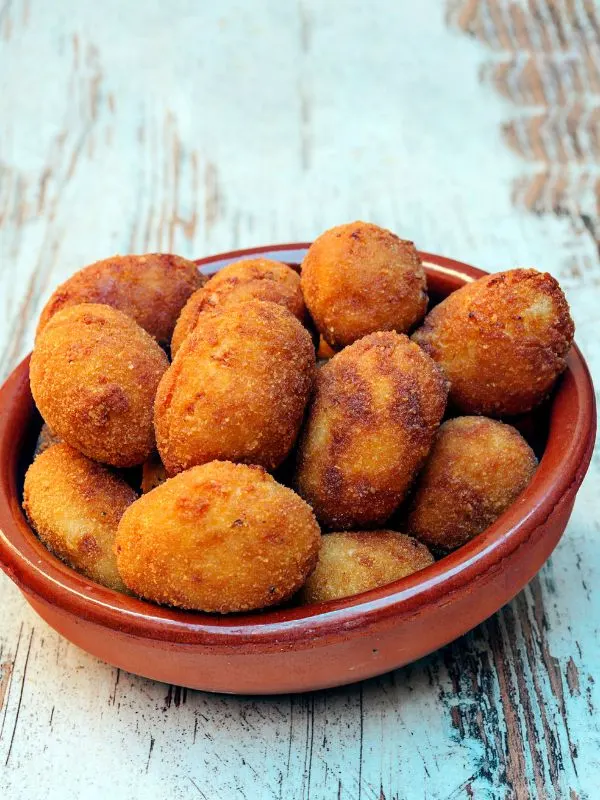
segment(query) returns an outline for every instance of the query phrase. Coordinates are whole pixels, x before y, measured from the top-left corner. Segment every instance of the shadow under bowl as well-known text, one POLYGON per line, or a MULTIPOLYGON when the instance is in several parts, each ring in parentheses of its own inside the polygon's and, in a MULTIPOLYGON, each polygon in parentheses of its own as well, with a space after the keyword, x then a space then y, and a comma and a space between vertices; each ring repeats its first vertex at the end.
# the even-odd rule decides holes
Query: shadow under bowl
MULTIPOLYGON (((226 616, 187 612, 155 605, 96 585, 55 558, 31 531, 21 508, 23 475, 30 461, 39 420, 29 388, 29 357, 13 371, 0 391, 0 565, 43 619, 65 637, 98 658, 127 671, 157 680, 203 690, 247 694, 266 694, 312 690, 349 683, 387 672, 417 659, 461 636, 501 608, 533 578, 554 549, 568 522, 576 494, 592 457, 596 420, 594 392, 588 369, 578 347, 572 346, 567 369, 546 408, 542 410, 545 444, 538 469, 529 487, 495 523, 469 543, 424 570, 390 584, 355 596, 317 605, 226 616)), ((450 259, 422 252, 432 298, 439 300, 485 272, 450 259)), ((237 259, 260 255, 298 265, 306 252, 308 244, 290 244, 233 252, 197 261, 204 272, 212 272, 237 259)))

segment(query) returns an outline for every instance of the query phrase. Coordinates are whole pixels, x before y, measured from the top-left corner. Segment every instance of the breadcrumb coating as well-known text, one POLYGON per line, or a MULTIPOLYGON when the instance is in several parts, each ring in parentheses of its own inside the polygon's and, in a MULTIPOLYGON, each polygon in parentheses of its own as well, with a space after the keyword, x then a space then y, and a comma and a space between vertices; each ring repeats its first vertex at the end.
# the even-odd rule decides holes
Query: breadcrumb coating
POLYGON ((317 560, 321 536, 319 527, 309 506, 291 490, 280 485, 260 467, 215 461, 180 473, 140 498, 125 513, 119 525, 116 542, 118 568, 126 585, 137 594, 155 602, 190 609, 222 613, 246 611, 274 605, 288 598, 298 590, 314 567, 317 560))
POLYGON ((317 565, 300 592, 299 599, 302 604, 318 603, 350 596, 382 586, 405 577, 430 565, 435 561, 427 547, 409 536, 389 530, 329 533, 323 536, 317 565))
POLYGON ((37 340, 30 362, 30 380, 33 397, 42 416, 56 436, 95 460, 115 466, 125 467, 143 463, 154 447, 153 405, 158 383, 168 367, 168 360, 156 341, 128 316, 106 305, 84 304, 63 309, 51 319, 37 340))
POLYGON ((357 221, 330 229, 317 238, 309 249, 302 264, 301 283, 306 305, 321 335, 334 348, 345 346, 373 332, 389 330, 405 333, 421 321, 426 311, 428 299, 425 273, 419 256, 412 242, 404 240, 387 230, 369 223, 357 221))
POLYGON ((296 440, 315 374, 315 351, 309 333, 287 309, 275 303, 253 300, 201 315, 195 330, 183 343, 158 389, 155 406, 155 427, 159 452, 169 476, 195 465, 218 459, 262 465, 270 471, 280 465, 296 440))
POLYGON ((174 357, 183 341, 194 329, 202 313, 232 304, 255 299, 274 302, 286 308, 302 322, 305 322, 306 311, 302 294, 299 274, 286 264, 262 258, 237 261, 228 265, 213 275, 202 289, 195 292, 185 305, 175 327, 171 344, 171 352, 174 357))
POLYGON ((37 337, 55 313, 64 308, 83 303, 96 303, 105 304, 123 312, 131 317, 163 346, 169 344, 178 317, 189 297, 207 280, 200 273, 195 263, 175 255, 158 253, 141 255, 117 255, 84 267, 57 288, 43 309, 37 331, 37 337))
POLYGON ((136 499, 137 495, 127 483, 107 468, 89 459, 67 444, 59 443, 51 446, 36 458, 26 473, 24 488, 23 506, 30 522, 45 546, 67 564, 95 582, 119 591, 126 591, 117 569, 114 544, 118 524, 124 512, 136 499))
POLYGON ((446 553, 461 546, 486 529, 513 503, 530 482, 537 466, 537 460, 530 446, 516 429, 509 425, 488 418, 467 416, 448 420, 440 428, 430 455, 417 481, 407 525, 408 532, 436 551, 446 553))
POLYGON ((314 397, 300 443, 295 481, 299 494, 311 504, 319 521, 330 528, 349 528, 382 524, 401 502, 428 453, 445 408, 448 385, 436 364, 404 335, 393 332, 378 332, 365 337, 337 354, 318 370, 314 397))
POLYGON ((495 416, 514 415, 531 410, 546 398, 556 379, 566 367, 566 358, 573 342, 574 326, 565 297, 557 282, 551 275, 531 269, 516 269, 484 277, 454 292, 428 314, 422 327, 412 337, 442 368, 450 381, 450 401, 462 413, 495 416))

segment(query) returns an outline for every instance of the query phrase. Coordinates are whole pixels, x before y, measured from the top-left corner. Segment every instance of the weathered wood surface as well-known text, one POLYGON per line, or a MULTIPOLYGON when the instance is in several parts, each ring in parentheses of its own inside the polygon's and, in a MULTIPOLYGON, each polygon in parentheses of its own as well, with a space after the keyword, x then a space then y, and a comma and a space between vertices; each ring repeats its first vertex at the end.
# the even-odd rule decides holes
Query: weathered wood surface
MULTIPOLYGON (((600 379, 598 218, 600 54, 600 16, 588 0, 448 0, 345 2, 241 0, 160 2, 2 0, 0 11, 0 368, 3 377, 30 348, 36 316, 52 288, 76 268, 114 252, 168 249, 193 257, 251 244, 307 239, 333 224, 360 217, 389 226, 419 245, 493 270, 537 264, 559 277, 568 292, 577 326, 577 341, 600 379)), ((510 605, 466 637, 410 667, 360 685, 302 696, 259 699, 213 696, 158 684, 113 670, 64 641, 36 617, 7 578, 0 576, 0 797, 15 800, 70 798, 366 798, 596 798, 600 796, 600 592, 600 511, 597 494, 600 464, 596 456, 566 534, 548 566, 510 605)))

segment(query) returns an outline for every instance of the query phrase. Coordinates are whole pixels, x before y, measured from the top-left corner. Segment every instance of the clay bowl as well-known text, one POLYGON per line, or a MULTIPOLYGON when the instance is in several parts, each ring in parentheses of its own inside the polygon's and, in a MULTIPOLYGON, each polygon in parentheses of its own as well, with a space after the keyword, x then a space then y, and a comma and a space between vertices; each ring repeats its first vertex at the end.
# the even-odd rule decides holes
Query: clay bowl
MULTIPOLYGON (((591 459, 596 419, 592 382, 580 351, 573 346, 566 371, 545 410, 540 410, 527 429, 536 430, 541 463, 530 486, 494 525, 458 551, 418 573, 381 588, 350 598, 304 608, 288 608, 236 616, 218 616, 172 610, 119 594, 88 581, 53 557, 32 533, 21 511, 21 484, 40 422, 31 399, 28 377, 28 358, 15 369, 0 392, 0 563, 41 617, 69 640, 108 663, 147 677, 202 690, 250 694, 297 692, 345 684, 389 671, 419 658, 460 636, 497 611, 526 585, 546 561, 566 528, 576 494, 591 459)), ((423 257, 433 297, 438 299, 485 273, 465 264, 425 253, 423 257)), ((209 273, 236 259, 261 253, 294 264, 301 262, 307 246, 298 244, 231 253, 197 262, 209 273)))

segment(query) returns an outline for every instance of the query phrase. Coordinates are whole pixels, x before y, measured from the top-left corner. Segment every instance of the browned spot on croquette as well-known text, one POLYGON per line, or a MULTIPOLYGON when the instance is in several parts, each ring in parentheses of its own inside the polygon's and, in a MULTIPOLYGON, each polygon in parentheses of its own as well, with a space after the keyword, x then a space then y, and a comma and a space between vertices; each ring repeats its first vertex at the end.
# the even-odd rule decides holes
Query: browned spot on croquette
POLYGON ((93 536, 89 534, 85 534, 81 539, 78 546, 82 553, 86 554, 88 556, 96 556, 100 554, 101 550, 96 540, 93 536))

